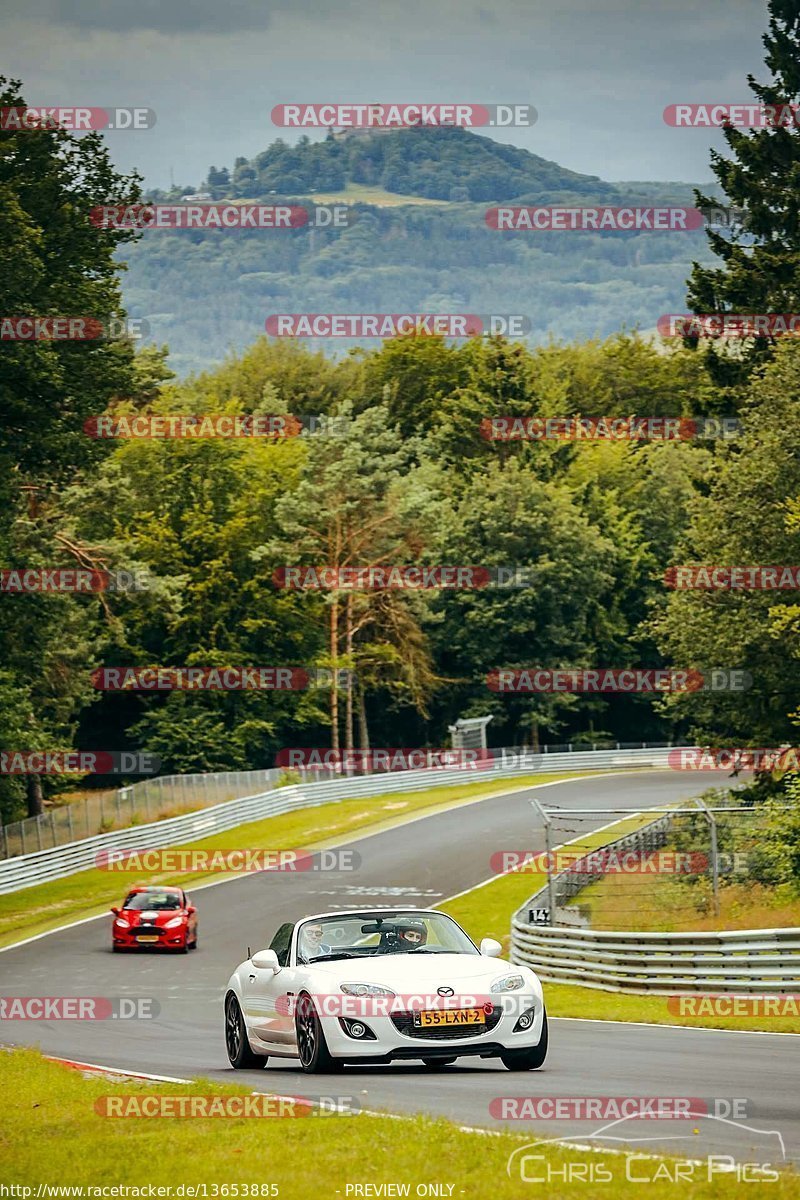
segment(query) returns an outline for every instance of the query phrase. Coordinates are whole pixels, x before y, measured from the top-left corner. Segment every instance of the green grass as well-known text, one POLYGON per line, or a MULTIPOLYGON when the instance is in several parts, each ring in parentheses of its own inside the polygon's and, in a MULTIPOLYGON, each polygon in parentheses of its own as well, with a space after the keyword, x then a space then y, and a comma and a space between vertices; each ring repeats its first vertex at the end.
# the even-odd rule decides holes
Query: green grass
MULTIPOLYGON (((96 1113, 94 1104, 103 1096, 245 1095, 250 1089, 198 1081, 188 1085, 123 1082, 81 1073, 47 1061, 33 1050, 0 1053, 0 1085, 14 1103, 5 1105, 0 1144, 4 1183, 36 1189, 38 1185, 101 1187, 110 1185, 168 1187, 205 1185, 207 1198, 215 1195, 213 1185, 230 1185, 225 1195, 244 1197, 243 1185, 278 1185, 280 1200, 346 1200, 346 1184, 408 1184, 411 1197, 420 1183, 451 1183, 453 1200, 519 1200, 519 1196, 543 1194, 505 1172, 510 1152, 535 1140, 558 1136, 553 1127, 487 1137, 460 1129, 446 1120, 420 1117, 397 1121, 381 1115, 266 1118, 107 1118, 96 1113)), ((625 1161, 622 1157, 551 1146, 535 1148, 553 1169, 601 1161, 615 1174, 612 1186, 594 1187, 581 1181, 546 1188, 546 1194, 569 1200, 584 1200, 595 1195, 641 1197, 641 1186, 625 1180, 625 1161)), ((707 1182, 704 1169, 696 1185, 659 1181, 649 1184, 646 1195, 654 1200, 736 1196, 740 1187, 730 1175, 707 1182)), ((769 1185, 768 1195, 776 1200, 800 1197, 800 1178, 792 1171, 769 1185)), ((346 1074, 331 1078, 330 1095, 350 1096, 346 1074)), ((669 1160, 649 1161, 651 1171, 664 1171, 669 1160)), ((296 1094, 304 1094, 300 1077, 296 1094)))
MULTIPOLYGON (((549 1013, 553 1016, 648 1022, 692 1027, 792 1033, 800 1033, 800 1016, 750 1016, 724 1017, 706 1014, 695 1016, 676 1014, 668 1009, 668 996, 636 995, 624 994, 573 984, 543 983, 549 1013)), ((487 884, 476 888, 439 906, 457 920, 476 941, 485 936, 495 937, 509 950, 511 916, 536 891, 546 883, 546 874, 523 871, 512 871, 487 884)), ((623 819, 610 829, 585 835, 574 843, 568 843, 570 849, 583 853, 603 845, 636 827, 653 819, 653 812, 623 819)), ((576 899, 583 900, 583 893, 576 899)))
MULTIPOLYGON (((786 885, 768 887, 752 879, 731 883, 723 876, 719 890, 719 914, 714 913, 712 885, 708 876, 696 878, 654 873, 609 874, 580 892, 580 903, 588 909, 592 928, 605 929, 623 928, 640 931, 673 932, 786 928, 800 926, 800 897, 797 887, 786 885)), ((663 848, 668 852, 675 848, 668 845, 663 848)))
MULTIPOLYGON (((480 782, 452 784, 409 793, 389 793, 374 797, 344 800, 263 819, 186 845, 205 849, 265 849, 322 848, 347 839, 354 834, 387 829, 417 815, 451 807, 470 800, 554 780, 586 776, 580 773, 538 774, 480 782)), ((91 869, 64 878, 0 896, 0 946, 53 929, 67 922, 100 913, 121 900, 128 885, 144 881, 134 873, 91 869)), ((146 882, 191 884, 225 877, 222 873, 195 872, 177 876, 165 873, 148 875, 146 882)))
POLYGON ((548 1012, 554 1016, 588 1018, 621 1021, 638 1021, 658 1024, 679 1025, 688 1027, 783 1033, 800 1033, 800 1016, 772 1017, 767 1016, 737 1017, 679 1015, 668 1010, 668 996, 640 995, 628 995, 568 984, 544 983, 548 1012))

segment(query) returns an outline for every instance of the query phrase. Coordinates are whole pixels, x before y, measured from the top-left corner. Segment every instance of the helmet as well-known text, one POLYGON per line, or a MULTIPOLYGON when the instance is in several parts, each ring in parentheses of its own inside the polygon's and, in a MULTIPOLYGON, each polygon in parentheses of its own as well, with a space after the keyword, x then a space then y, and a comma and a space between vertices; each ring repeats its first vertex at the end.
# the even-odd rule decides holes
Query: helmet
POLYGON ((401 946, 405 949, 415 949, 419 947, 424 946, 427 940, 427 930, 425 924, 421 921, 409 921, 397 925, 398 938, 401 946))

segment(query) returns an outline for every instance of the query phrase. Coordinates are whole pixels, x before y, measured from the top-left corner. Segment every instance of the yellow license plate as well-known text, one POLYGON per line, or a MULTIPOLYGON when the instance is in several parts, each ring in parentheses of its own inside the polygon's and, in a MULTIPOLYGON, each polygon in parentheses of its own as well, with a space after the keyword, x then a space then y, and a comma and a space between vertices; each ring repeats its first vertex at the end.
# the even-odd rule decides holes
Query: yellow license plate
POLYGON ((153 936, 139 935, 136 940, 141 943, 155 943, 159 941, 158 936, 153 936))
POLYGON ((466 1008, 462 1009, 423 1011, 414 1013, 414 1025, 421 1027, 485 1024, 486 1014, 482 1008, 466 1008))

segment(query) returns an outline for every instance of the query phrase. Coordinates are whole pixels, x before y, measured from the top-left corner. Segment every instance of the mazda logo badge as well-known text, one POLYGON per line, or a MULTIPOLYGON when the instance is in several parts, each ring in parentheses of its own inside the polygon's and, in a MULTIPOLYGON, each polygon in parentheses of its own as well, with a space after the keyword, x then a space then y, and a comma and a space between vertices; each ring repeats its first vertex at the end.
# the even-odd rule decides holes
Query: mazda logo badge
POLYGON ((454 991, 452 987, 444 986, 437 989, 439 995, 443 997, 450 996, 454 996, 454 991))

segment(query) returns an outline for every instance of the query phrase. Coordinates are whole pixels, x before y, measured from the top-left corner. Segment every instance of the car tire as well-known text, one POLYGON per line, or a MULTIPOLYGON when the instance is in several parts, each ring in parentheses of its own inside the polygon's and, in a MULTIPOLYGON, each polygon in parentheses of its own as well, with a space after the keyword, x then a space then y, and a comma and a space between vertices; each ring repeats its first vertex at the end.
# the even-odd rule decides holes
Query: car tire
POLYGON ((546 1011, 543 1016, 542 1032, 539 1043, 533 1047, 517 1051, 509 1051, 501 1055, 501 1060, 506 1068, 512 1071, 524 1071, 538 1069, 544 1064, 548 1050, 548 1025, 546 1011))
POLYGON ((329 1052, 322 1027, 312 999, 307 993, 302 993, 298 998, 295 1014, 295 1025, 298 1054, 302 1070, 306 1073, 332 1073, 341 1069, 343 1065, 341 1061, 333 1058, 329 1052))
POLYGON ((452 1065, 456 1061, 456 1057, 450 1058, 437 1058, 423 1059, 424 1066, 430 1070, 436 1071, 452 1065))
POLYGON ((232 992, 228 994, 225 1004, 225 1036, 226 1048, 231 1065, 236 1069, 256 1069, 266 1067, 268 1060, 267 1056, 257 1055, 250 1049, 243 1016, 237 998, 232 992))
POLYGON ((189 947, 192 950, 196 950, 198 945, 198 932, 196 931, 194 939, 190 944, 189 947))

